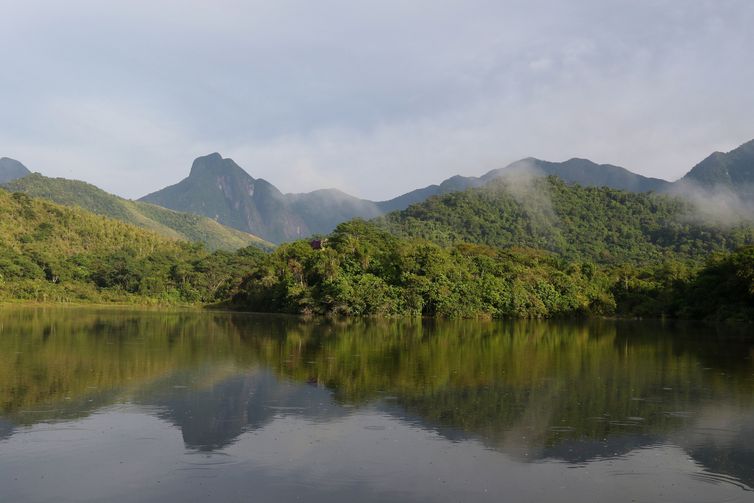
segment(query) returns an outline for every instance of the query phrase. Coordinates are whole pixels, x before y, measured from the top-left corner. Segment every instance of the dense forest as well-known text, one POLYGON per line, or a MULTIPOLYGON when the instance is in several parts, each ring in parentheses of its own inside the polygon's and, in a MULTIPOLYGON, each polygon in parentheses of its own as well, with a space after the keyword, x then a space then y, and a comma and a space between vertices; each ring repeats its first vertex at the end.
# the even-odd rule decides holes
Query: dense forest
POLYGON ((570 186, 554 179, 531 180, 524 199, 508 182, 497 182, 489 188, 438 197, 373 222, 355 220, 341 224, 329 236, 286 243, 268 253, 249 247, 233 252, 207 250, 200 244, 168 239, 127 224, 18 193, 0 192, 0 300, 28 300, 52 302, 122 302, 148 304, 222 305, 243 310, 329 316, 432 316, 453 318, 568 317, 601 316, 689 318, 754 321, 754 250, 751 227, 741 224, 717 227, 692 220, 691 207, 671 197, 570 186))
POLYGON ((698 261, 717 251, 732 251, 741 246, 754 244, 754 227, 741 222, 729 223, 706 221, 689 201, 671 196, 651 193, 630 193, 604 187, 599 188, 570 185, 556 178, 509 177, 490 182, 484 187, 430 198, 403 211, 392 213, 377 221, 385 228, 398 236, 424 238, 443 245, 470 242, 498 247, 523 246, 549 250, 568 259, 587 260, 606 265, 657 263, 663 260, 685 260, 698 261))

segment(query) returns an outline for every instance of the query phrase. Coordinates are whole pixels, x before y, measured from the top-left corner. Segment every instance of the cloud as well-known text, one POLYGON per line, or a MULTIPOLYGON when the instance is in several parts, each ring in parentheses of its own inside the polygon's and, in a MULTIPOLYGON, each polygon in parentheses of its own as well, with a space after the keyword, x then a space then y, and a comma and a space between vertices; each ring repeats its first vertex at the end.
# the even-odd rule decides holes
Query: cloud
POLYGON ((0 131, 0 151, 46 173, 82 178, 128 196, 137 197, 186 176, 193 157, 216 150, 289 192, 336 186, 367 198, 384 199, 457 173, 475 175, 529 155, 555 160, 577 156, 620 165, 647 175, 676 179, 712 150, 728 150, 754 136, 748 111, 754 107, 750 86, 754 68, 745 64, 754 45, 754 4, 747 0, 684 1, 520 1, 378 2, 369 6, 343 1, 94 2, 81 0, 12 2, 1 1, 6 22, 0 36, 0 59, 5 73, 0 85, 0 107, 5 115, 0 131))

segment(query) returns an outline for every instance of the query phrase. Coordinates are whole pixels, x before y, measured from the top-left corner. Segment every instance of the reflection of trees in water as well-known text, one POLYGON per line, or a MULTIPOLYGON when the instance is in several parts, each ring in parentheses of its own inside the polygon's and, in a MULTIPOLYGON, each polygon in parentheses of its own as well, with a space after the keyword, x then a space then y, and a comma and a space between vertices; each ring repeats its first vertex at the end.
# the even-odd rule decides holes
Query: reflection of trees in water
MULTIPOLYGON (((730 328, 718 330, 697 325, 602 322, 568 323, 518 322, 364 321, 343 323, 214 313, 73 309, 38 310, 22 309, 0 313, 0 414, 17 422, 32 422, 86 414, 93 408, 82 405, 94 396, 98 407, 122 398, 157 407, 157 415, 180 427, 188 447, 209 450, 225 447, 244 432, 264 425, 279 414, 295 414, 315 420, 336 418, 348 412, 338 404, 380 403, 383 411, 435 430, 451 439, 471 437, 521 459, 557 458, 576 462, 619 454, 671 438, 707 466, 724 466, 733 474, 753 465, 747 441, 721 444, 718 437, 703 438, 684 433, 697 431, 704 403, 732 406, 731 415, 740 418, 752 409, 751 342, 730 328), (54 413, 28 415, 20 411, 55 404, 54 413)), ((752 420, 743 420, 733 431, 752 431, 752 420)))

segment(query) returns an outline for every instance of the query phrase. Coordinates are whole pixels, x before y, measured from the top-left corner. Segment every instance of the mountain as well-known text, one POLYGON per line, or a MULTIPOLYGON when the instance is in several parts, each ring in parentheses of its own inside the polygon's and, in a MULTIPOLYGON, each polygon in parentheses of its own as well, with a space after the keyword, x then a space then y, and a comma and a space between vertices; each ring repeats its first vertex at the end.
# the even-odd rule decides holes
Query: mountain
POLYGON ((386 212, 405 209, 412 204, 421 202, 432 196, 462 191, 467 189, 480 187, 491 181, 510 174, 540 176, 555 176, 566 182, 591 187, 606 187, 633 192, 662 192, 668 190, 671 184, 664 180, 646 177, 631 172, 621 167, 608 164, 598 164, 586 159, 573 158, 563 162, 550 162, 532 158, 527 158, 515 162, 503 168, 492 170, 480 177, 455 176, 447 179, 438 185, 432 185, 413 191, 390 200, 377 203, 379 208, 386 212))
POLYGON ((36 173, 4 184, 3 188, 12 192, 20 192, 31 196, 50 200, 56 203, 68 206, 78 206, 94 213, 138 226, 155 232, 165 237, 203 243, 210 249, 222 249, 231 250, 253 245, 264 249, 271 248, 271 244, 255 236, 222 225, 208 218, 188 213, 181 213, 148 203, 127 200, 108 193, 90 184, 80 181, 46 177, 36 173))
POLYGON ((481 187, 487 181, 480 177, 466 177, 457 175, 443 181, 438 185, 432 185, 422 188, 414 190, 390 200, 379 202, 377 204, 380 209, 386 213, 398 210, 402 210, 413 204, 422 202, 430 197, 441 194, 463 191, 469 188, 481 187))
POLYGON ((262 179, 254 179, 231 159, 222 158, 218 153, 196 158, 193 163, 189 176, 176 184, 145 196, 140 200, 179 211, 183 211, 206 216, 228 226, 260 236, 265 239, 276 243, 331 231, 338 223, 355 217, 372 218, 382 213, 374 203, 356 198, 336 190, 323 190, 302 194, 283 194, 273 185, 262 179))
MULTIPOLYGON (((148 195, 141 199, 167 208, 206 216, 228 226, 257 235, 276 243, 331 232, 339 223, 355 218, 371 219, 386 213, 404 210, 431 197, 480 187, 507 176, 554 176, 567 183, 590 187, 603 187, 637 193, 672 193, 689 197, 694 194, 688 190, 690 184, 711 188, 721 185, 749 198, 754 195, 754 140, 727 154, 715 153, 697 166, 682 180, 674 183, 633 173, 624 168, 609 164, 598 164, 586 159, 574 158, 561 162, 551 162, 533 158, 522 159, 478 177, 454 176, 438 184, 417 189, 389 200, 375 202, 354 197, 333 188, 298 194, 284 194, 268 181, 253 178, 232 160, 222 158, 217 152, 194 160, 189 176, 177 184, 148 195)), ((715 208, 714 213, 730 213, 725 211, 715 208)), ((702 199, 695 197, 697 205, 702 199)))
POLYGON ((728 189, 742 196, 754 196, 754 139, 727 153, 715 152, 696 165, 681 179, 681 183, 689 183, 704 189, 715 189, 719 188, 728 189))
POLYGON ((389 214, 378 220, 379 225, 399 236, 425 239, 446 245, 461 242, 467 242, 500 247, 527 247, 543 249, 557 253, 568 259, 588 260, 606 264, 658 262, 670 257, 701 260, 714 251, 731 250, 739 246, 754 243, 754 227, 743 224, 725 227, 706 224, 698 218, 695 207, 685 200, 664 194, 626 192, 604 187, 586 187, 570 185, 555 177, 539 178, 505 176, 491 180, 484 187, 435 196, 402 211, 389 214))
POLYGON ((662 180, 644 177, 613 165, 599 165, 584 159, 573 159, 558 164, 531 158, 518 161, 505 168, 494 170, 480 177, 453 176, 439 184, 418 189, 386 201, 374 202, 358 198, 334 189, 327 189, 297 194, 284 194, 266 180, 253 178, 231 159, 222 158, 218 152, 195 159, 188 177, 176 184, 145 196, 141 200, 178 211, 204 215, 225 225, 260 236, 265 239, 277 243, 332 231, 338 223, 355 218, 370 219, 392 211, 403 210, 412 204, 419 203, 434 195, 451 193, 482 186, 492 180, 513 172, 557 176, 566 181, 589 186, 603 186, 639 192, 663 190, 669 183, 662 180))
POLYGON ((513 163, 505 168, 491 171, 483 176, 482 180, 486 182, 506 174, 515 173, 529 173, 557 177, 568 183, 574 183, 587 187, 605 187, 632 192, 660 192, 667 189, 670 183, 664 180, 646 177, 631 172, 624 168, 608 164, 597 164, 587 159, 573 158, 563 162, 550 162, 532 158, 528 158, 513 163))
POLYGON ((10 158, 2 157, 0 160, 0 184, 21 178, 30 174, 31 172, 20 162, 10 158))

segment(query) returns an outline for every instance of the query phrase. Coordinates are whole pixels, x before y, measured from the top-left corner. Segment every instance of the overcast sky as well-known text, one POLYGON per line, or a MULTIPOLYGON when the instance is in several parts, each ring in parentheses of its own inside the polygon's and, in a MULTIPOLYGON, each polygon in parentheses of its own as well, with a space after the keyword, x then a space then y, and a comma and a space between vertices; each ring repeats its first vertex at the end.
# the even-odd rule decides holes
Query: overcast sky
POLYGON ((215 151, 233 158, 253 176, 265 178, 287 192, 335 186, 361 197, 384 199, 456 174, 478 175, 527 155, 557 161, 576 156, 623 166, 638 173, 675 180, 713 150, 729 150, 754 137, 754 0, 661 0, 331 1, 327 0, 207 1, 68 1, 0 0, 0 156, 13 157, 45 175, 82 179, 125 197, 138 197, 184 178, 194 157, 215 151))

